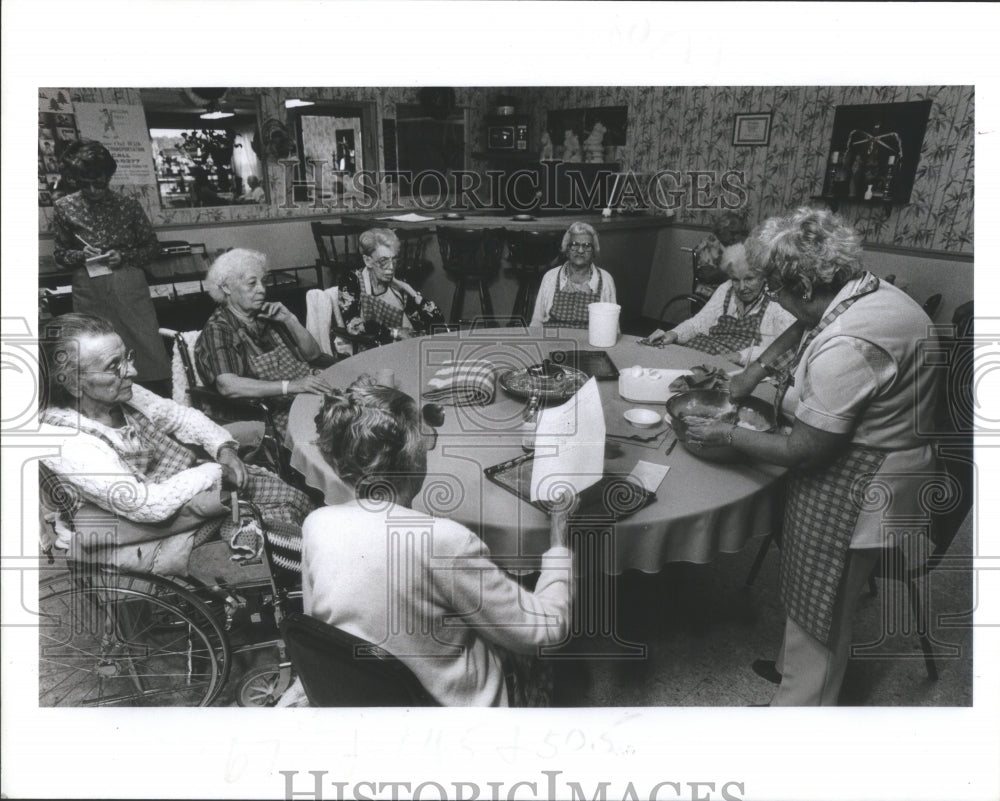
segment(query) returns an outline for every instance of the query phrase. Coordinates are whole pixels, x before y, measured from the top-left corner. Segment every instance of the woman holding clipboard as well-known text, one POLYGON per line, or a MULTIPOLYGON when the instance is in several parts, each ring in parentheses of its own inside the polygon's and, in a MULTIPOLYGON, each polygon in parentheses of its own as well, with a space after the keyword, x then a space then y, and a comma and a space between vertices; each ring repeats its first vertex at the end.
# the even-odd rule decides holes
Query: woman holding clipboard
POLYGON ((107 319, 129 347, 136 352, 137 381, 162 395, 169 395, 170 364, 160 335, 155 311, 143 267, 158 251, 158 242, 149 220, 137 201, 111 191, 109 183, 118 166, 108 149, 96 141, 81 140, 70 143, 61 157, 62 178, 79 190, 56 201, 54 205, 53 228, 55 239, 54 259, 62 266, 73 269, 73 307, 75 312, 93 314, 107 319))

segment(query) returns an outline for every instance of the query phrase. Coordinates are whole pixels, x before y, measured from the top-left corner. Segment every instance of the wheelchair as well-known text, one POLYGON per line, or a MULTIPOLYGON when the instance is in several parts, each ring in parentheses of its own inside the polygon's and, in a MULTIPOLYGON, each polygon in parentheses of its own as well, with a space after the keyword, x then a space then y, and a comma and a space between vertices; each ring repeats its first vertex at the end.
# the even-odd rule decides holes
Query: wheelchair
POLYGON ((243 675, 234 693, 238 706, 272 707, 295 678, 278 628, 286 615, 301 610, 301 576, 274 565, 264 521, 258 509, 248 501, 234 499, 233 521, 256 524, 261 535, 257 552, 242 562, 264 566, 257 577, 227 585, 209 585, 196 579, 136 572, 87 562, 57 559, 50 554, 39 586, 39 707, 140 706, 208 706, 218 702, 227 688, 236 656, 267 651, 268 661, 243 675))

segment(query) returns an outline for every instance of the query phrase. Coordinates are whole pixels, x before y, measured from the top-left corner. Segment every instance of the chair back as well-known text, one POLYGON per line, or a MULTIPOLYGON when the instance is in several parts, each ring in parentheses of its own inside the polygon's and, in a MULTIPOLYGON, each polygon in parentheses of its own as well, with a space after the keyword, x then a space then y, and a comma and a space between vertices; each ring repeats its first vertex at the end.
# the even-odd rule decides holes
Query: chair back
POLYGON ((417 229, 393 229, 400 243, 400 248, 396 272, 396 277, 410 285, 417 286, 424 281, 433 269, 433 264, 425 256, 428 236, 426 231, 417 229))
POLYGON ((160 328, 159 333, 167 342, 168 350, 172 349, 171 367, 172 375, 172 398, 176 403, 187 406, 192 406, 189 390, 193 387, 200 387, 204 386, 194 366, 191 353, 201 332, 197 331, 188 331, 182 332, 167 328, 160 328))
POLYGON ((508 258, 511 265, 516 271, 539 274, 556 265, 560 259, 561 254, 560 249, 564 232, 554 231, 520 230, 508 230, 507 235, 508 258))
POLYGON ((311 227, 318 254, 317 265, 320 269, 322 282, 325 288, 325 279, 322 268, 327 268, 331 271, 332 283, 336 285, 340 276, 347 271, 360 269, 363 264, 358 243, 358 236, 364 229, 358 226, 340 223, 312 222, 311 227))
POLYGON ((336 356, 352 355, 354 351, 352 344, 337 336, 331 339, 331 326, 341 329, 345 329, 339 307, 339 290, 336 286, 324 290, 311 289, 306 292, 306 329, 318 343, 323 353, 336 356))
POLYGON ((439 226, 436 230, 443 266, 446 272, 457 278, 486 279, 496 274, 500 266, 505 232, 504 228, 486 229, 455 228, 439 226))
POLYGON ((384 649, 306 614, 292 613, 281 621, 280 632, 290 658, 312 707, 405 707, 438 705, 407 666, 384 649))
POLYGON ((207 271, 209 258, 206 246, 202 243, 190 243, 179 240, 160 241, 158 253, 151 262, 144 267, 145 272, 155 281, 173 281, 178 279, 201 280, 207 271))

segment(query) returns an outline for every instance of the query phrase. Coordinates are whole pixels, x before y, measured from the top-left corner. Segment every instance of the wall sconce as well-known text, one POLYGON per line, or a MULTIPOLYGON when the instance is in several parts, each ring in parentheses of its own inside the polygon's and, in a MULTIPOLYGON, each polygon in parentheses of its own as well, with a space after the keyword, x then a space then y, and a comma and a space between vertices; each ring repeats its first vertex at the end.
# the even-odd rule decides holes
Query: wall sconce
POLYGON ((204 113, 199 115, 201 119, 212 120, 222 119, 235 116, 235 112, 223 111, 219 109, 217 101, 213 100, 208 103, 208 104, 204 113))

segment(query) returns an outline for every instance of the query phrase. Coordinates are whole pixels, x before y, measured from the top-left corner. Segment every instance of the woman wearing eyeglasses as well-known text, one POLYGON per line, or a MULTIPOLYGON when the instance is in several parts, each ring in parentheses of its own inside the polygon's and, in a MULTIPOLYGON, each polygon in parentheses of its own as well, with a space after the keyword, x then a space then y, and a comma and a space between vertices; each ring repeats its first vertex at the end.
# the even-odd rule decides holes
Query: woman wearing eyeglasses
POLYGON ((133 383, 137 374, 134 351, 128 348, 109 322, 92 315, 67 314, 48 322, 42 343, 48 393, 41 416, 44 432, 60 445, 58 453, 41 459, 56 481, 47 494, 59 501, 52 522, 71 558, 166 574, 187 575, 189 556, 196 545, 233 534, 234 527, 220 492, 235 489, 261 509, 279 567, 297 573, 301 549, 301 523, 313 506, 306 496, 263 468, 242 463, 230 433, 198 411, 159 396, 133 383), (101 526, 80 526, 82 519, 97 517, 101 526), (108 515, 118 518, 116 524, 109 524, 108 515))
POLYGON ((920 342, 932 345, 929 318, 911 297, 862 268, 860 239, 855 230, 829 211, 803 208, 792 214, 767 220, 746 240, 750 268, 766 279, 766 293, 797 319, 795 324, 730 384, 734 397, 746 395, 769 373, 779 377, 779 408, 792 421, 789 433, 764 433, 721 422, 688 425, 685 437, 693 446, 728 444, 753 458, 790 468, 782 536, 780 589, 787 615, 783 645, 777 663, 757 662, 754 671, 780 684, 771 705, 836 705, 851 644, 851 616, 857 600, 885 545, 897 544, 918 560, 926 545, 913 521, 927 518, 927 494, 942 491, 930 438, 920 434, 920 422, 932 419, 938 392, 937 371, 923 362, 920 342))
POLYGON ((146 277, 141 268, 152 260, 158 251, 158 242, 149 220, 137 201, 110 190, 109 183, 117 169, 117 163, 105 147, 96 141, 80 140, 69 143, 61 156, 62 179, 78 190, 56 201, 53 208, 54 258, 59 265, 73 270, 73 308, 76 312, 100 315, 109 320, 129 347, 136 352, 137 380, 164 395, 169 394, 170 365, 158 328, 157 318, 146 277))
MULTIPOLYGON (((359 246, 365 266, 360 271, 348 271, 339 282, 338 306, 343 326, 352 334, 369 336, 383 344, 431 332, 434 326, 445 324, 444 317, 435 303, 425 298, 408 284, 395 277, 401 242, 391 229, 375 228, 364 231, 359 237, 359 246)), ((336 332, 332 332, 330 340, 336 340, 336 332)))
POLYGON ((574 222, 569 226, 562 242, 562 251, 567 258, 564 264, 548 271, 541 280, 530 326, 587 328, 589 322, 588 305, 597 302, 616 303, 616 290, 613 278, 608 272, 598 267, 594 262, 600 251, 598 234, 592 226, 583 222, 574 222))

